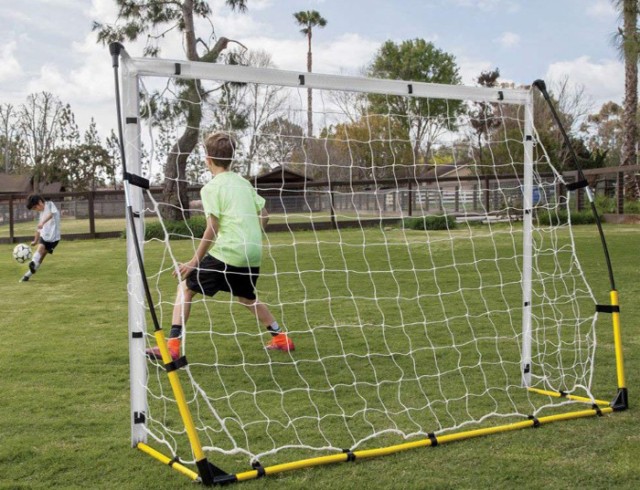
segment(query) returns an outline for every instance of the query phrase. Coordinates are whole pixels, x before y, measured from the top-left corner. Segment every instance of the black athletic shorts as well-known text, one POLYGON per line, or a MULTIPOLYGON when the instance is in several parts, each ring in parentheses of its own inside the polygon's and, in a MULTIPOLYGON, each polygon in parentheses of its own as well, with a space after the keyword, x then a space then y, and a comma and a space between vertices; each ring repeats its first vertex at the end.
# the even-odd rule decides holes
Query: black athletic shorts
POLYGON ((40 237, 39 242, 39 243, 43 245, 47 251, 48 253, 52 254, 57 245, 58 245, 59 241, 51 242, 46 241, 41 238, 40 237))
POLYGON ((192 271, 186 278, 186 285, 191 290, 209 296, 213 296, 219 291, 224 291, 229 292, 234 296, 254 300, 256 299, 255 289, 257 281, 259 277, 259 267, 237 267, 226 264, 208 254, 200 263, 199 268, 192 271))

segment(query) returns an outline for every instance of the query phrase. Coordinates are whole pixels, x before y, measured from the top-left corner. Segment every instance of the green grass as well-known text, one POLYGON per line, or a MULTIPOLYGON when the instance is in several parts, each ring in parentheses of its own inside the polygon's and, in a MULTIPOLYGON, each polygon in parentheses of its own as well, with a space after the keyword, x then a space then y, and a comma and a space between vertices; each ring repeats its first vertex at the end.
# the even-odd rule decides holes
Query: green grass
MULTIPOLYGON (((0 488, 194 488, 189 480, 140 452, 130 448, 127 313, 124 240, 62 242, 32 281, 23 285, 16 282, 25 269, 10 260, 11 245, 0 246, 0 256, 5 257, 0 288, 4 321, 0 357, 2 365, 0 488)), ((243 488, 542 488, 552 486, 575 488, 637 488, 640 483, 640 423, 637 418, 640 325, 638 248, 640 229, 636 226, 605 226, 621 301, 623 336, 631 410, 610 416, 572 421, 397 454, 372 460, 303 470, 241 484, 243 488)), ((299 276, 294 273, 290 233, 269 234, 271 253, 266 255, 259 287, 263 301, 281 306, 273 310, 296 335, 296 359, 310 358, 314 344, 327 356, 339 336, 349 349, 385 347, 358 323, 399 325, 402 318, 415 315, 420 306, 411 297, 412 281, 394 283, 389 271, 406 269, 410 255, 395 246, 392 255, 381 261, 381 236, 373 229, 364 235, 358 231, 296 234, 299 267, 310 272, 299 276), (358 282, 347 287, 337 271, 345 268, 335 250, 341 241, 360 245, 345 248, 358 282), (349 294, 355 290, 364 298, 385 283, 393 288, 381 310, 365 299, 354 301, 349 294), (336 316, 354 322, 352 329, 331 329, 336 316), (292 303, 305 290, 309 301, 306 307, 292 303), (371 276, 366 265, 379 272, 371 276), (328 306, 329 292, 335 302, 328 306)), ((195 305, 187 342, 193 376, 212 370, 197 363, 225 363, 241 357, 239 345, 255 368, 248 368, 253 379, 264 381, 261 366, 281 353, 267 353, 254 347, 262 341, 247 312, 232 310, 241 321, 235 327, 223 295, 208 303, 215 322, 214 350, 209 339, 199 342, 200 326, 209 324, 203 304, 195 305)), ((599 240, 593 226, 575 228, 582 265, 599 303, 607 303, 609 286, 599 240)), ((610 318, 602 314, 598 323, 598 353, 595 379, 596 395, 607 400, 616 393, 610 318)), ((156 300, 162 298, 161 317, 166 327, 175 283, 157 245, 151 243, 146 255, 156 300)), ((469 255, 469 248, 452 249, 437 233, 424 260, 435 265, 453 253, 461 265, 463 285, 471 290, 478 285, 476 272, 464 264, 469 255)), ((327 365, 328 371, 315 379, 320 383, 347 381, 346 368, 358 369, 364 378, 374 375, 372 368, 343 359, 327 365)), ((308 401, 294 397, 260 400, 277 420, 281 401, 293 415, 309 409, 308 401)), ((466 303, 473 314, 477 305, 472 294, 464 292, 446 294, 445 308, 458 312, 466 303)), ((230 368, 219 372, 226 386, 246 387, 247 377, 230 368)), ((291 363, 272 364, 277 379, 294 386, 300 379, 290 375, 291 363)), ((440 273, 438 281, 447 292, 457 290, 458 276, 440 273)), ((473 230, 476 254, 490 253, 480 227, 473 230)), ((399 353, 410 343, 406 337, 388 335, 387 343, 399 353)), ((484 286, 496 282, 497 272, 488 265, 481 269, 484 286)), ((174 245, 179 258, 189 256, 191 243, 185 240, 174 245)), ((498 250, 510 250, 508 227, 497 241, 498 250)), ((211 377, 201 382, 214 394, 221 383, 211 377)), ((312 378, 318 369, 298 363, 305 376, 312 378)), ((335 412, 330 399, 319 397, 314 402, 335 412)), ((405 234, 402 230, 388 230, 391 241, 405 234)), ((399 369, 381 359, 378 370, 399 369)), ((354 400, 337 390, 346 407, 354 400)), ((362 396, 375 403, 376 394, 362 391, 362 396)), ((494 328, 478 319, 477 330, 494 328)), ((517 286, 500 293, 518 296, 517 286)), ((439 360, 441 368, 453 361, 446 356, 439 360)), ((248 405, 240 400, 235 405, 236 411, 248 405)), ((396 367, 408 368, 398 356, 396 367)), ((470 230, 454 231, 463 238, 470 230)), ((311 438, 314 430, 302 427, 311 438)), ((439 319, 429 316, 437 327, 439 319)))

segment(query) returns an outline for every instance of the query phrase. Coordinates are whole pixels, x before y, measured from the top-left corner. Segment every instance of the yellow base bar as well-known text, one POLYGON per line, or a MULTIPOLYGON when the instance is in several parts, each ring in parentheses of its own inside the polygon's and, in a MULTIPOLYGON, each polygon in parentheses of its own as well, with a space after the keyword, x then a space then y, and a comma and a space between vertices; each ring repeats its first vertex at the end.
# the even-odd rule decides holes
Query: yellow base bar
MULTIPOLYGON (((387 447, 364 450, 357 450, 350 453, 342 453, 306 459, 262 468, 265 475, 272 475, 294 470, 337 463, 383 456, 417 448, 433 446, 434 442, 439 445, 483 436, 538 426, 554 422, 590 417, 615 412, 608 402, 595 400, 597 407, 584 410, 536 418, 494 427, 484 428, 438 436, 433 439, 428 438, 387 447)), ((138 443, 137 448, 175 469, 193 480, 199 479, 199 475, 193 471, 167 457, 143 443, 138 443)), ((530 392, 556 397, 565 397, 569 399, 593 404, 594 400, 587 398, 534 388, 529 388, 530 392)), ((235 481, 245 481, 258 478, 261 473, 257 470, 251 470, 233 475, 228 475, 224 483, 235 481)))
MULTIPOLYGON (((605 407, 598 410, 592 409, 542 417, 535 420, 528 420, 505 425, 462 432, 453 434, 438 436, 437 443, 441 444, 494 434, 527 428, 559 421, 589 417, 613 412, 613 408, 605 407)), ((298 469, 348 461, 350 457, 347 453, 337 454, 266 467, 264 469, 265 475, 270 475, 298 469)), ((377 457, 391 454, 416 448, 432 446, 433 442, 430 438, 378 449, 352 451, 356 460, 377 457)), ((237 481, 244 481, 257 478, 259 474, 257 470, 252 470, 246 472, 235 474, 237 481)))

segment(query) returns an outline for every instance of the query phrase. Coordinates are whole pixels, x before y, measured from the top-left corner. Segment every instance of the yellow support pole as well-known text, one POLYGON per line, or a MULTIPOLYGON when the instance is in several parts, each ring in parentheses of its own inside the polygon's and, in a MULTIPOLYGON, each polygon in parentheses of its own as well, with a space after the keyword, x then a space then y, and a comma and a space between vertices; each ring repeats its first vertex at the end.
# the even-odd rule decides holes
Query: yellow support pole
MULTIPOLYGON (((182 419, 186 430, 187 434, 198 468, 210 465, 207 461, 191 414, 176 370, 172 370, 167 373, 176 401, 182 419)), ((170 364, 173 360, 166 344, 164 335, 161 329, 154 331, 154 336, 162 357, 162 360, 165 365, 170 364)))
MULTIPOLYGON (((626 385, 624 367, 624 359, 622 345, 620 319, 620 315, 619 311, 613 311, 612 316, 614 339, 614 343, 616 359, 616 365, 618 385, 618 389, 625 389, 626 385)), ((615 289, 610 292, 610 300, 612 306, 619 308, 619 300, 618 293, 615 289)))
POLYGON ((168 465, 182 474, 188 477, 193 480, 196 480, 200 477, 197 473, 191 470, 180 463, 166 456, 147 445, 143 443, 138 443, 136 447, 145 453, 153 457, 158 460, 164 464, 168 465))
POLYGON ((574 395, 551 391, 539 389, 538 388, 528 387, 527 390, 534 393, 545 395, 558 398, 566 398, 570 400, 580 401, 587 403, 594 403, 600 406, 609 406, 611 402, 596 399, 592 399, 585 397, 574 395))

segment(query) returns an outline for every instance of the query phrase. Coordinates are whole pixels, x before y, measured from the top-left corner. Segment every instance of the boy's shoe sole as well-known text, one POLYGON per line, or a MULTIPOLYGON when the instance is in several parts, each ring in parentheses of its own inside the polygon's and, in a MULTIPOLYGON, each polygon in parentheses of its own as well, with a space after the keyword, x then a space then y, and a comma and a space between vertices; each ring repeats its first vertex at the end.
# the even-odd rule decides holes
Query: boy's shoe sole
MULTIPOLYGON (((162 356, 159 347, 158 348, 157 346, 152 348, 146 349, 145 353, 146 353, 147 357, 154 360, 158 360, 162 361, 162 356)), ((179 358, 179 354, 173 353, 170 351, 171 356, 174 361, 178 359, 179 358)))
POLYGON ((25 276, 23 276, 19 281, 19 283, 23 282, 27 282, 29 281, 29 277, 25 276))

